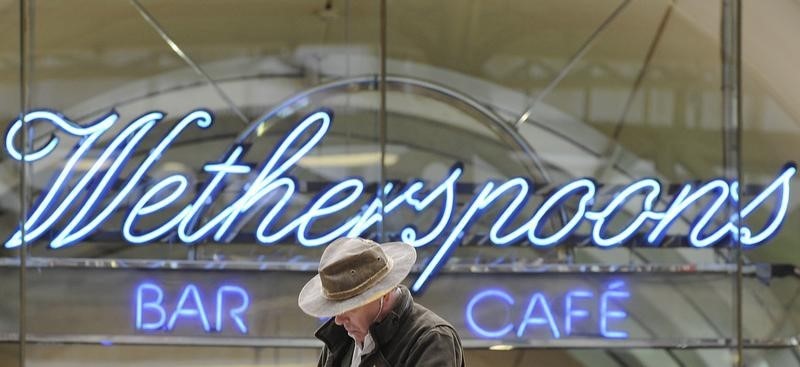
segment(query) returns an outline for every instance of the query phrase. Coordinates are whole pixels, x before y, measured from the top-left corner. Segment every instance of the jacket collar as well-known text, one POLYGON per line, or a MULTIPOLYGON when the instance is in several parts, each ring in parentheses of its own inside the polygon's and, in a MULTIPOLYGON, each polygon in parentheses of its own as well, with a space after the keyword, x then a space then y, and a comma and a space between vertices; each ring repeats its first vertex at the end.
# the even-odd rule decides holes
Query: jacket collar
MULTIPOLYGON (((412 308, 413 300, 409 290, 404 286, 400 286, 399 296, 391 312, 382 320, 373 324, 370 328, 370 333, 376 344, 376 350, 392 340, 397 331, 400 324, 407 316, 412 308)), ((352 340, 342 326, 336 325, 332 317, 315 332, 315 337, 325 343, 328 348, 333 354, 338 354, 340 349, 344 348, 349 346, 352 340)))
POLYGON ((399 286, 400 292, 392 311, 382 320, 373 324, 370 328, 370 332, 377 346, 384 345, 392 340, 402 322, 410 312, 413 299, 408 289, 404 286, 399 286))
POLYGON ((340 349, 348 346, 351 339, 344 328, 335 324, 334 318, 330 318, 327 322, 322 325, 315 333, 315 337, 323 342, 333 354, 338 354, 340 349))

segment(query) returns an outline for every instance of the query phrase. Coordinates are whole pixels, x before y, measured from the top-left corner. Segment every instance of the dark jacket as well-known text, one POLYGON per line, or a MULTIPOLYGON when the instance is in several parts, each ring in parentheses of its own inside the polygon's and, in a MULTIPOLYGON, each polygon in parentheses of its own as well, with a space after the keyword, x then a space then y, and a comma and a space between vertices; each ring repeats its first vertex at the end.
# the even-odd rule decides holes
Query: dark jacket
MULTIPOLYGON (((362 357, 360 366, 378 367, 421 366, 448 366, 461 367, 465 366, 461 342, 454 328, 446 321, 428 309, 415 303, 408 289, 401 286, 401 291, 394 308, 383 320, 370 326, 370 334, 375 342, 376 346, 372 353, 362 357)), ((314 334, 325 343, 318 367, 332 367, 349 366, 354 348, 354 342, 343 327, 335 324, 333 317, 314 334)))

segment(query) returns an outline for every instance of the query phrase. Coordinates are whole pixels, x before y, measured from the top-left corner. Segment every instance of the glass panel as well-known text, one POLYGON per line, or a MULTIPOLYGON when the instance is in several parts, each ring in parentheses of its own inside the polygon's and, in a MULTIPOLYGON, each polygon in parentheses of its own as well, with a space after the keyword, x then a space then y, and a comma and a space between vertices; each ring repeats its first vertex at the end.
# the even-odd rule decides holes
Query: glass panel
MULTIPOLYGON (((800 184, 796 174, 789 176, 777 190, 768 190, 770 182, 774 181, 780 167, 793 170, 798 156, 800 151, 796 142, 800 135, 800 111, 795 104, 800 98, 797 89, 796 65, 800 60, 800 48, 793 42, 783 44, 782 40, 800 28, 796 20, 799 8, 797 3, 779 2, 767 6, 753 1, 743 1, 742 58, 743 97, 742 144, 742 178, 745 195, 751 198, 763 193, 769 193, 760 208, 743 215, 743 225, 752 229, 754 233, 766 233, 776 216, 785 216, 784 223, 772 236, 768 244, 752 248, 744 253, 746 263, 756 263, 761 269, 756 279, 748 279, 744 287, 750 290, 743 299, 743 338, 779 342, 790 345, 796 344, 796 337, 800 331, 800 306, 797 301, 799 288, 797 265, 800 261, 796 246, 800 232, 796 225, 787 225, 800 221, 800 202, 797 195, 800 184), (784 212, 776 210, 785 204, 784 212)), ((800 363, 797 352, 760 350, 747 352, 746 365, 762 366, 795 365, 800 363)))
POLYGON ((800 358, 796 349, 792 348, 783 348, 779 349, 748 349, 745 351, 744 366, 790 366, 797 365, 800 358))
POLYGON ((723 349, 694 349, 690 350, 684 349, 673 349, 667 351, 684 365, 689 366, 734 366, 737 359, 734 351, 723 349))
POLYGON ((172 346, 118 346, 82 345, 37 345, 31 348, 29 364, 39 366, 70 366, 109 367, 139 365, 158 367, 171 367, 175 366, 190 367, 201 365, 216 366, 310 366, 316 364, 319 353, 315 350, 308 350, 281 348, 233 348, 204 346, 200 347, 172 346))
MULTIPOLYGON (((36 136, 28 153, 35 156, 27 189, 33 199, 25 203, 29 216, 31 302, 31 363, 59 348, 39 343, 109 343, 102 335, 134 337, 133 343, 153 344, 159 335, 136 333, 136 287, 155 277, 144 269, 239 265, 249 270, 294 262, 313 270, 322 248, 306 240, 321 237, 342 217, 310 217, 300 229, 296 224, 312 201, 324 202, 322 192, 348 177, 360 177, 361 205, 374 194, 379 175, 376 115, 378 107, 376 89, 378 34, 377 4, 369 3, 302 1, 260 2, 247 1, 177 2, 152 1, 112 2, 93 0, 80 3, 31 2, 33 10, 31 104, 41 111, 29 128, 36 136), (285 209, 277 198, 288 193, 293 197, 285 209), (324 107, 331 116, 306 117, 324 107), (131 278, 118 268, 141 269, 131 278), (97 280, 102 288, 85 288, 97 280)), ((190 272, 177 271, 172 279, 141 289, 142 297, 162 294, 172 298, 167 306, 181 311, 181 295, 187 308, 211 305, 206 316, 215 322, 218 302, 245 302, 239 287, 224 284, 235 272, 220 271, 219 283, 192 283, 190 272)), ((281 274, 298 279, 289 286, 272 288, 269 298, 291 308, 296 317, 279 328, 310 339, 318 320, 298 314, 296 299, 305 272, 271 274, 265 284, 279 284, 281 274)), ((18 247, 17 214, 8 209, 1 214, 7 248, 18 247)), ((214 344, 239 336, 235 304, 228 315, 230 328, 211 336, 214 344)), ((0 327, 16 325, 13 302, 6 300, 0 327)), ((140 317, 159 317, 153 299, 140 303, 140 317)), ((82 364, 81 347, 63 347, 71 357, 56 362, 82 364)), ((275 351, 275 355, 317 356, 317 344, 308 350, 275 351)), ((12 78, 18 67, 8 69, 8 94, 19 93, 12 78)), ((266 325, 259 335, 269 338, 285 336, 266 325)), ((6 276, 0 286, 11 295, 15 277, 6 276)), ((18 107, 4 105, 9 122, 19 113, 18 107)), ((204 356, 187 354, 185 364, 196 365, 204 356)), ((4 192, 3 203, 13 203, 20 193, 4 192)), ((148 359, 147 346, 135 347, 140 358, 148 359)), ((9 48, 19 34, 7 34, 9 48)), ((369 237, 376 234, 375 226, 364 229, 369 237)), ((304 356, 288 363, 308 364, 304 356)), ((10 153, 3 156, 12 172, 10 153)), ((13 257, 11 250, 3 250, 3 256, 13 257)), ((153 361, 160 359, 154 347, 153 361)))
MULTIPOLYGON (((369 159, 375 156, 377 96, 369 90, 351 98, 350 93, 374 88, 374 78, 359 78, 353 91, 348 90, 350 76, 376 73, 376 7, 372 4, 338 4, 334 8, 315 1, 271 3, 214 1, 201 11, 190 2, 118 2, 90 1, 79 7, 56 3, 37 3, 34 104, 62 112, 66 118, 81 124, 97 123, 97 138, 89 131, 70 133, 54 128, 55 121, 45 121, 36 125, 37 147, 49 148, 47 139, 55 129, 59 147, 34 163, 33 189, 39 203, 32 211, 49 206, 46 216, 32 218, 33 254, 44 257, 79 257, 217 259, 229 258, 228 251, 256 260, 261 255, 253 240, 262 240, 243 222, 262 215, 251 207, 247 217, 219 224, 234 200, 241 197, 280 152, 278 145, 306 115, 321 107, 331 108, 336 118, 328 135, 295 167, 287 167, 284 176, 298 175, 299 193, 290 206, 297 211, 332 180, 329 171, 336 171, 342 177, 361 174, 361 167, 374 173, 365 181, 376 182, 378 164, 373 158, 357 168, 342 162, 341 155, 359 150, 369 159), (237 246, 209 247, 182 243, 214 243, 235 242, 237 246), (201 119, 180 124, 186 115, 201 119), (127 20, 108 23, 108 16, 127 20), (65 20, 78 24, 63 29, 65 20), (180 211, 193 204, 194 211, 180 211), (327 159, 311 158, 324 153, 327 159)), ((264 243, 274 243, 288 236, 280 236, 264 243)))
MULTIPOLYGON (((729 339, 735 336, 732 276, 736 268, 726 248, 731 237, 708 239, 723 224, 730 208, 709 208, 717 200, 728 203, 728 185, 724 179, 712 181, 724 173, 723 158, 726 148, 721 115, 720 12, 719 3, 587 1, 566 1, 512 2, 503 7, 494 2, 473 2, 468 6, 447 2, 408 1, 389 4, 388 63, 391 79, 388 97, 389 129, 387 150, 400 158, 387 168, 387 178, 405 184, 420 178, 424 184, 418 207, 390 213, 386 226, 389 235, 420 245, 421 272, 412 283, 414 290, 434 292, 478 294, 490 283, 514 288, 517 281, 532 288, 525 296, 574 291, 568 284, 552 281, 546 286, 515 272, 584 272, 586 281, 608 286, 614 280, 602 274, 612 272, 650 273, 628 283, 638 297, 627 310, 633 320, 629 339, 687 338, 691 342, 729 339), (457 269, 486 270, 466 283, 443 283, 457 269), (687 195, 704 187, 710 194, 687 195), (685 279, 684 273, 702 273, 685 279)), ((576 335, 570 337, 609 338, 602 333, 576 335)), ((506 323, 493 319, 496 332, 506 323)), ((505 301, 504 292, 493 297, 505 301)))
POLYGON ((488 366, 499 365, 512 367, 542 364, 572 367, 584 366, 601 367, 632 366, 719 366, 732 365, 731 353, 723 349, 637 349, 613 349, 573 350, 526 350, 498 351, 470 350, 466 354, 472 364, 474 360, 478 366, 488 366))
MULTIPOLYGON (((124 366, 133 363, 145 363, 149 366, 196 366, 199 359, 207 364, 225 366, 303 366, 315 364, 318 357, 318 350, 279 348, 236 348, 222 347, 150 346, 48 345, 31 346, 29 363, 39 366, 124 366)), ((628 350, 522 350, 503 351, 469 350, 465 352, 471 366, 498 366, 518 367, 534 364, 543 364, 570 367, 588 366, 597 367, 634 365, 639 366, 710 366, 731 365, 733 361, 729 352, 715 349, 692 350, 672 349, 661 350, 649 349, 632 349, 628 350)), ((772 366, 784 366, 781 356, 791 352, 780 350, 754 350, 747 352, 748 360, 772 366)), ((0 345, 0 354, 4 350, 0 345)))

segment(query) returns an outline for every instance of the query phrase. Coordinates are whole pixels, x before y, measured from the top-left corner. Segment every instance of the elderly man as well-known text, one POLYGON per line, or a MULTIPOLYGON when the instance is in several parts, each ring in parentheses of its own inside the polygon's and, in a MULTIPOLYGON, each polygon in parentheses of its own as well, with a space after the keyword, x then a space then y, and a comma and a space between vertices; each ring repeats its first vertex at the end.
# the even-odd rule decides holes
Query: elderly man
POLYGON ((433 312, 414 302, 409 290, 399 284, 408 274, 416 259, 415 249, 410 245, 398 242, 379 245, 372 241, 359 238, 339 238, 325 249, 320 261, 318 274, 307 283, 300 293, 298 301, 300 308, 307 314, 317 317, 334 317, 321 327, 314 335, 325 344, 318 366, 322 367, 357 366, 464 366, 461 342, 454 328, 447 322, 433 312))

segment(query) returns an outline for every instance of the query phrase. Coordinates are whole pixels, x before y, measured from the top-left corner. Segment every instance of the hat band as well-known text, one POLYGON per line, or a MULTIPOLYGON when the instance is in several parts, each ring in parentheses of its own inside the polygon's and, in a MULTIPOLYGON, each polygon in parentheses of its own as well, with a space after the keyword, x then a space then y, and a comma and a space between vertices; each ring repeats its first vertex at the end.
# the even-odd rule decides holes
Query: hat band
POLYGON ((383 279, 389 272, 392 264, 387 264, 375 274, 366 279, 366 280, 353 288, 341 291, 334 292, 330 292, 323 287, 323 291, 325 298, 334 301, 338 301, 351 298, 361 293, 383 279))

